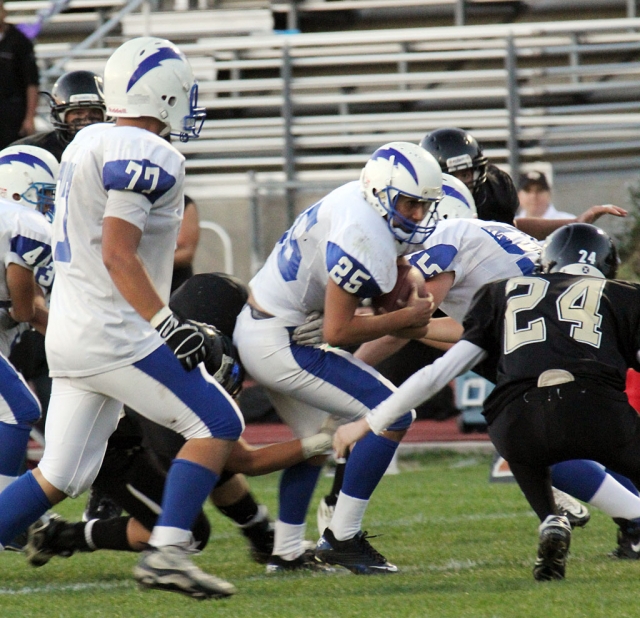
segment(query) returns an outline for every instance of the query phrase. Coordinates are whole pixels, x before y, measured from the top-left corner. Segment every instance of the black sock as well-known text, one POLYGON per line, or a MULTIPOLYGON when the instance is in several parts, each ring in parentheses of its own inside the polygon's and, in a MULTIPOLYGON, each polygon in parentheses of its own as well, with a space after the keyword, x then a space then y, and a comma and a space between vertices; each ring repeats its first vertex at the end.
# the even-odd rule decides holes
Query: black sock
POLYGON ((329 506, 335 506, 337 502, 338 496, 341 490, 343 483, 346 466, 346 463, 337 463, 336 466, 334 478, 332 487, 329 494, 325 495, 325 503, 329 506))
POLYGON ((59 552, 72 552, 68 555, 76 551, 82 551, 87 552, 92 550, 87 543, 85 537, 85 529, 87 524, 83 522, 67 523, 58 530, 56 535, 51 542, 51 548, 59 552))
POLYGON ((102 520, 95 520, 90 531, 91 535, 91 541, 96 549, 107 549, 119 551, 137 551, 131 548, 127 539, 127 527, 128 523, 131 518, 126 516, 102 520))
POLYGON ((233 520, 236 523, 241 526, 246 524, 252 520, 258 513, 258 505, 250 492, 247 492, 240 500, 230 505, 223 507, 217 507, 221 513, 233 520))

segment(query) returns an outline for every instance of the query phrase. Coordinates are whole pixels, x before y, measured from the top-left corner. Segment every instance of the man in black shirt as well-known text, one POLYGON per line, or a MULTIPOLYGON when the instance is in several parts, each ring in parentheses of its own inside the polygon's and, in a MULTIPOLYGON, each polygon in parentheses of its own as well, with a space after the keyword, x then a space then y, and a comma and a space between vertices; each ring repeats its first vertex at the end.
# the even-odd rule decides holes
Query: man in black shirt
POLYGON ((37 104, 37 97, 39 81, 39 74, 31 41, 13 25, 5 22, 6 14, 4 2, 0 0, 0 77, 0 119, 0 149, 4 149, 21 136, 33 134, 35 130, 34 122, 37 104))
MULTIPOLYGON (((415 374, 395 393, 363 419, 340 428, 333 442, 338 454, 369 431, 378 432, 403 413, 439 390, 440 385, 482 362, 496 371, 496 387, 484 403, 490 436, 500 455, 508 461, 515 478, 540 520, 538 557, 534 567, 535 580, 563 579, 572 530, 565 517, 556 516, 548 467, 557 462, 576 459, 592 459, 631 479, 637 485, 640 481, 640 418, 624 394, 627 368, 640 369, 640 285, 614 280, 617 266, 616 250, 606 234, 594 226, 578 223, 565 226, 550 236, 542 250, 539 275, 516 277, 482 286, 465 318, 463 338, 437 362, 415 374)), ((622 531, 635 545, 640 544, 640 518, 632 520, 616 520, 622 531)))

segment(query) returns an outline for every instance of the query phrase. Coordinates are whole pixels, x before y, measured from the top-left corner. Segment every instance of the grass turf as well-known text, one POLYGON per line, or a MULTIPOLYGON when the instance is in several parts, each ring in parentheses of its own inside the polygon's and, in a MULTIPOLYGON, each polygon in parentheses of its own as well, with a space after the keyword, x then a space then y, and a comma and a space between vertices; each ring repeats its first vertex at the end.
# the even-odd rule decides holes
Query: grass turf
MULTIPOLYGON (((266 576, 263 567, 250 561, 244 540, 231 523, 208 507, 213 529, 209 546, 194 561, 204 569, 233 582, 240 590, 236 596, 220 601, 195 601, 177 594, 138 590, 130 574, 137 557, 132 553, 100 552, 56 559, 38 570, 27 565, 22 555, 6 552, 0 556, 0 614, 3 618, 54 617, 194 617, 198 616, 299 618, 399 617, 543 618, 637 616, 636 599, 640 562, 620 561, 606 556, 615 546, 615 525, 603 514, 592 511, 592 520, 585 528, 574 531, 566 581, 541 583, 533 581, 531 572, 537 545, 537 521, 514 483, 488 483, 490 457, 440 453, 415 456, 400 461, 401 474, 384 478, 367 511, 364 528, 380 536, 371 543, 402 571, 394 576, 356 576, 344 571, 333 575, 304 573, 266 576)), ((275 514, 278 474, 250 480, 255 494, 275 514)), ((315 507, 330 485, 330 479, 322 477, 309 513, 307 538, 315 540, 315 507)), ((59 505, 55 511, 71 519, 80 518, 85 497, 59 505)))

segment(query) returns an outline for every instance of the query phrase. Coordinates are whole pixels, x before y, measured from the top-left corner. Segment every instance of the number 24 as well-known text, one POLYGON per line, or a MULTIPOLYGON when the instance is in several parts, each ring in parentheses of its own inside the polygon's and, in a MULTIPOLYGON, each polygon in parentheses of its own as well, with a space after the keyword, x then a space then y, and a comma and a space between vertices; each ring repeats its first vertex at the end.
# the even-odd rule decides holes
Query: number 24
MULTIPOLYGON (((584 278, 577 281, 567 288, 558 298, 556 302, 557 316, 560 321, 572 323, 570 335, 576 341, 599 348, 602 334, 599 328, 603 317, 598 311, 603 290, 606 281, 602 279, 584 278)), ((541 317, 527 323, 524 328, 517 328, 516 318, 519 312, 533 309, 545 296, 550 283, 543 279, 535 279, 527 277, 516 277, 507 282, 505 293, 508 294, 519 286, 524 286, 527 290, 522 294, 511 296, 507 301, 504 322, 504 353, 508 354, 522 346, 532 343, 545 341, 547 336, 545 318, 541 317)))

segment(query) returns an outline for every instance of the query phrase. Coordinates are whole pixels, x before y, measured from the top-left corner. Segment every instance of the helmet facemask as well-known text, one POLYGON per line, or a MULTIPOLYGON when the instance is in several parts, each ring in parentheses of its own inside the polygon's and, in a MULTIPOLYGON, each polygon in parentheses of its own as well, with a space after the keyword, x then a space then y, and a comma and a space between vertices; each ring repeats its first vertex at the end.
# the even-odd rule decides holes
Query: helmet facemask
POLYGON ((418 245, 423 243, 434 230, 436 221, 435 215, 427 210, 422 220, 418 223, 401 214, 397 208, 398 200, 401 195, 426 204, 437 204, 442 196, 442 174, 436 161, 419 146, 405 142, 392 142, 381 147, 374 152, 362 171, 360 181, 363 196, 385 220, 394 238, 404 244, 418 245))

